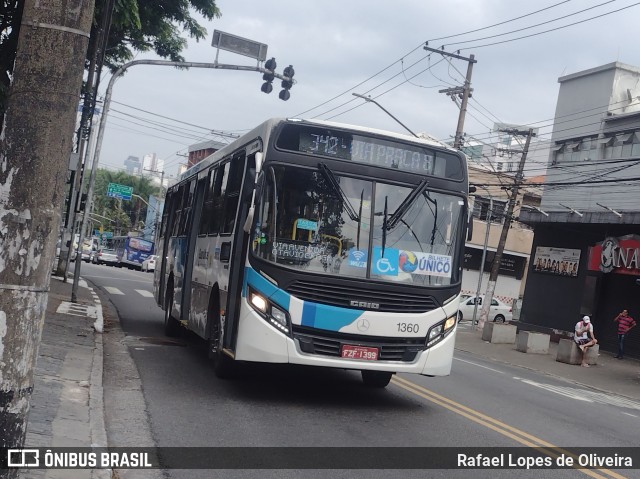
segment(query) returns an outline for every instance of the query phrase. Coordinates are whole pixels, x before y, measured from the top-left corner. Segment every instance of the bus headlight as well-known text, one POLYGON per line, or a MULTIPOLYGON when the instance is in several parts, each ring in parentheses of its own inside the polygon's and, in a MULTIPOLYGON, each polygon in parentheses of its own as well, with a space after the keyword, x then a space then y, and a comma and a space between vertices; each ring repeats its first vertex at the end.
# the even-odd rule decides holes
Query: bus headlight
POLYGON ((254 292, 250 292, 250 301, 251 305, 259 311, 263 313, 266 313, 267 309, 267 300, 262 296, 254 292))
POLYGON ((456 323, 456 316, 452 316, 441 322, 433 326, 429 331, 427 338, 427 348, 431 347, 436 344, 444 338, 449 332, 453 330, 456 323))
POLYGON ((289 324, 289 319, 287 313, 270 302, 267 298, 249 288, 248 297, 248 302, 264 319, 277 329, 285 334, 289 334, 290 329, 289 324))

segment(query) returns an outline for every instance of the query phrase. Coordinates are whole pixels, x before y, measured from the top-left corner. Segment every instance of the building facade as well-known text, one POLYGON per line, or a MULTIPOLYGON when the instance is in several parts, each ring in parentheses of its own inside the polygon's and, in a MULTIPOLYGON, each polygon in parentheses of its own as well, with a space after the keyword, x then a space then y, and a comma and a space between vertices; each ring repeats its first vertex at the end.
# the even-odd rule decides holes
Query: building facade
MULTIPOLYGON (((466 242, 462 281, 462 293, 476 295, 480 283, 480 294, 484 294, 503 227, 509 197, 506 191, 499 184, 513 184, 514 178, 506 173, 497 173, 469 163, 470 184, 475 185, 477 189, 472 198, 473 204, 473 231, 471 239, 466 242), (485 262, 482 266, 482 257, 486 241, 485 262), (482 270, 482 283, 478 282, 482 270)), ((503 253, 494 296, 509 305, 522 296, 533 238, 533 231, 530 227, 512 221, 503 253)), ((517 199, 516 215, 522 205, 528 202, 535 204, 540 200, 528 189, 522 189, 517 199)))
MULTIPOLYGON (((561 77, 547 176, 539 210, 522 210, 520 220, 532 226, 535 233, 520 321, 538 328, 571 332, 582 315, 590 315, 602 350, 617 352, 617 327, 613 319, 624 308, 638 320, 640 315, 640 286, 635 282, 640 276, 640 122, 640 68, 616 62, 561 77)), ((625 343, 625 356, 640 357, 640 327, 629 335, 625 343)))

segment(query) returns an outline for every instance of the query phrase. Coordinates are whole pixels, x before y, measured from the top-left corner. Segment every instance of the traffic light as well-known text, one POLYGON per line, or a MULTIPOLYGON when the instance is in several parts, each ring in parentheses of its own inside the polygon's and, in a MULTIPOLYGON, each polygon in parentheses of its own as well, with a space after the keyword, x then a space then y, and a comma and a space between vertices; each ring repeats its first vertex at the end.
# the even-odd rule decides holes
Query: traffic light
POLYGON ((261 91, 268 94, 274 89, 272 83, 275 77, 274 73, 277 66, 276 61, 274 57, 273 57, 265 62, 265 70, 269 70, 263 74, 263 78, 264 82, 261 88, 261 91))
POLYGON ((295 71, 291 64, 283 70, 283 75, 289 79, 282 80, 281 85, 283 89, 279 94, 279 98, 284 101, 287 101, 290 97, 290 93, 289 91, 293 85, 293 78, 295 71))

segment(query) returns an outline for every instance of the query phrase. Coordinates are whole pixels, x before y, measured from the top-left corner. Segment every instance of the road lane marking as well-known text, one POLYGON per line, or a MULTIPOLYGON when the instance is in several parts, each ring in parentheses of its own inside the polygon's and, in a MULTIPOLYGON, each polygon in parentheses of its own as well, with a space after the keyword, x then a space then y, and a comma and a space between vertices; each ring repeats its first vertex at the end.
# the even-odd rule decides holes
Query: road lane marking
POLYGON ((104 286, 104 289, 109 293, 113 295, 124 295, 124 294, 120 289, 113 287, 108 286, 104 286))
POLYGON ((458 358, 454 358, 455 360, 474 365, 478 367, 486 369, 502 374, 504 374, 504 372, 473 362, 465 360, 458 358))
MULTIPOLYGON (((396 375, 392 378, 392 384, 438 405, 507 437, 525 446, 535 448, 551 457, 556 458, 563 454, 577 459, 577 455, 561 448, 530 434, 477 411, 427 389, 417 384, 396 375)), ((606 476, 599 474, 593 470, 580 468, 576 463, 575 469, 591 477, 599 479, 606 479, 606 476)), ((624 479, 626 477, 607 469, 595 469, 598 471, 616 479, 624 479)))
POLYGON ((149 291, 145 290, 136 289, 135 291, 137 292, 144 297, 153 297, 153 293, 149 291))
POLYGON ((108 279, 112 280, 117 279, 117 281, 129 281, 146 283, 150 283, 150 278, 148 279, 140 279, 120 278, 116 278, 113 276, 105 276, 87 275, 83 275, 84 277, 96 279, 108 279))
POLYGON ((639 416, 636 416, 636 415, 624 412, 621 413, 632 417, 638 418, 637 417, 639 416))
POLYGON ((549 384, 540 383, 530 380, 518 378, 514 378, 519 380, 527 384, 565 396, 575 400, 579 400, 593 403, 594 402, 602 404, 612 405, 618 407, 640 410, 640 402, 627 398, 596 391, 566 386, 556 386, 549 384))

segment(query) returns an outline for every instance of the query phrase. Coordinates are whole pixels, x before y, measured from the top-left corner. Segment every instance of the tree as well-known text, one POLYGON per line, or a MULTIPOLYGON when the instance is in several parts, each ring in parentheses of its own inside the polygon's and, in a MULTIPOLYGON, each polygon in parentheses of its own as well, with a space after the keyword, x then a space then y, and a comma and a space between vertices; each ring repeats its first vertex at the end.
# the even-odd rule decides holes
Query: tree
MULTIPOLYGON (((17 45, 15 68, 9 93, 6 114, 7 119, 0 145, 0 223, 3 227, 0 236, 0 448, 20 447, 24 441, 27 414, 33 383, 33 374, 48 295, 51 267, 54 258, 65 182, 83 70, 94 5, 93 0, 77 0, 73 2, 60 2, 56 0, 25 0, 22 23, 28 27, 21 29, 17 45)), ((0 477, 14 477, 18 470, 0 470, 0 477)))
MULTIPOLYGON (((199 40, 206 38, 207 32, 191 15, 192 10, 208 20, 219 17, 220 12, 214 0, 116 0, 105 55, 105 63, 112 71, 133 58, 136 52, 144 52, 153 51, 162 58, 168 58, 175 61, 184 61, 181 53, 186 45, 186 40, 181 36, 183 30, 192 38, 199 40)), ((16 58, 16 48, 21 22, 24 0, 5 0, 0 8, 0 124, 1 127, 6 107, 6 100, 16 58)), ((96 8, 91 34, 89 52, 93 52, 93 48, 100 38, 96 33, 99 28, 102 11, 106 2, 100 2, 100 6, 96 8)))

